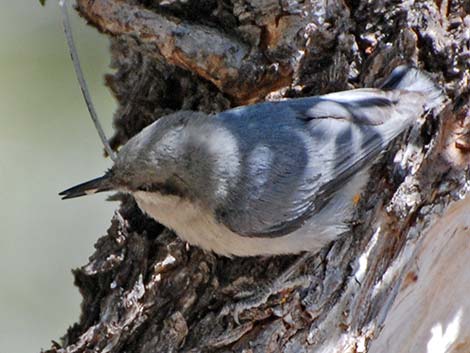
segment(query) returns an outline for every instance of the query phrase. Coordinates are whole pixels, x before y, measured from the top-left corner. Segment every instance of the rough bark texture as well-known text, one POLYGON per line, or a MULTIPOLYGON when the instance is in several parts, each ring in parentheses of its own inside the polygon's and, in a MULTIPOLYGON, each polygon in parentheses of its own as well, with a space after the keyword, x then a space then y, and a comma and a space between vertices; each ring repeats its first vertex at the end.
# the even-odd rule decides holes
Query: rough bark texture
POLYGON ((296 257, 233 259, 222 258, 185 245, 170 232, 142 215, 131 198, 125 198, 106 236, 99 239, 88 264, 74 271, 76 284, 83 295, 82 312, 79 322, 69 329, 61 345, 57 344, 47 352, 425 352, 467 352, 470 346, 470 301, 465 297, 470 284, 466 259, 470 258, 469 199, 465 197, 470 188, 470 115, 469 111, 470 5, 466 0, 431 1, 291 0, 76 0, 80 14, 110 38, 114 74, 107 77, 107 83, 119 102, 112 145, 117 148, 148 124, 166 114, 180 109, 216 112, 242 104, 276 98, 315 95, 343 89, 376 85, 397 65, 410 62, 430 72, 444 89, 448 97, 438 117, 428 116, 400 139, 373 169, 373 177, 357 208, 357 221, 350 233, 313 256, 306 271, 314 275, 309 288, 299 288, 270 297, 262 307, 243 312, 237 325, 231 316, 218 315, 225 304, 237 301, 237 293, 255 288, 260 283, 277 277, 296 257))

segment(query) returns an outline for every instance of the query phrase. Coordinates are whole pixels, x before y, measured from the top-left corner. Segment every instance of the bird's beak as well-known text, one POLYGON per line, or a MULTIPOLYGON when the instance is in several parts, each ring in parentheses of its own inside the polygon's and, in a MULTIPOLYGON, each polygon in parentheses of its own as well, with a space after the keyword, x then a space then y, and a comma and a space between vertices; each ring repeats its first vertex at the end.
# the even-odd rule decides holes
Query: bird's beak
POLYGON ((82 196, 89 195, 105 191, 113 190, 114 188, 111 182, 109 174, 104 176, 96 178, 86 182, 82 183, 59 193, 60 196, 62 196, 62 199, 67 199, 74 198, 82 196))

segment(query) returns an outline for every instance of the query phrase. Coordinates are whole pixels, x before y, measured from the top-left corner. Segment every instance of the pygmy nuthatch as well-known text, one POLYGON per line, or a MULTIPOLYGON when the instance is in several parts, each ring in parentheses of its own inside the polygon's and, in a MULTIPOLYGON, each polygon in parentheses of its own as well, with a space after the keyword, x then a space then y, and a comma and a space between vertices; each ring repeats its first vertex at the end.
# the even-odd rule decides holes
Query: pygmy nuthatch
POLYGON ((414 68, 399 66, 380 89, 358 89, 319 96, 263 103, 235 108, 213 115, 190 111, 180 111, 163 117, 141 131, 122 147, 112 168, 103 176, 71 188, 61 193, 64 199, 105 191, 116 190, 132 194, 142 211, 170 229, 190 244, 228 256, 242 256, 290 254, 306 251, 316 251, 346 231, 354 209, 354 200, 367 183, 371 163, 385 150, 388 144, 428 109, 435 107, 441 102, 441 92, 426 75, 414 68))

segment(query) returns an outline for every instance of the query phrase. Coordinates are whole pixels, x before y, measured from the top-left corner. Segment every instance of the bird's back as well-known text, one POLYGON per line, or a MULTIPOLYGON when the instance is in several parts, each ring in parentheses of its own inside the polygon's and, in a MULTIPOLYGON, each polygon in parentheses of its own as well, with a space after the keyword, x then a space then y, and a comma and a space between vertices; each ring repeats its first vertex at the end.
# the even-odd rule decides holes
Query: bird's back
MULTIPOLYGON (((342 207, 351 208, 354 194, 360 192, 367 180, 366 168, 383 152, 391 141, 417 119, 424 111, 426 105, 431 106, 440 97, 434 84, 416 69, 400 68, 390 78, 385 89, 361 89, 341 92, 315 97, 293 99, 277 102, 269 102, 228 110, 217 115, 215 119, 234 136, 243 157, 240 162, 241 175, 235 180, 224 203, 216 211, 217 219, 233 231, 245 237, 281 237, 298 230, 304 225, 325 214, 325 207, 340 212, 342 207), (352 193, 345 198, 351 202, 342 199, 332 206, 339 193, 352 193), (403 83, 412 83, 417 90, 407 90, 403 83)), ((345 221, 338 213, 338 220, 345 221)))

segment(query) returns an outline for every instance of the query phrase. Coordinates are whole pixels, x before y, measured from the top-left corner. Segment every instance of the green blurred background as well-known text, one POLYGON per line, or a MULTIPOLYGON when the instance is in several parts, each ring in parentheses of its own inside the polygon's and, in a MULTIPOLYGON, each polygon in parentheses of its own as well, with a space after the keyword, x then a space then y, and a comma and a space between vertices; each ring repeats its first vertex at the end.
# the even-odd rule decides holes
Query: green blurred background
MULTIPOLYGON (((96 176, 111 165, 102 155, 102 147, 86 110, 76 81, 63 34, 57 1, 49 0, 44 8, 36 0, 25 1, 5 1, 0 12, 0 241, 0 352, 18 353, 39 352, 41 348, 49 348, 51 339, 59 340, 68 326, 74 323, 79 316, 80 296, 73 284, 71 269, 85 264, 97 238, 105 233, 116 204, 105 202, 102 195, 62 202, 56 193, 70 186, 96 176)), ((111 131, 111 120, 115 103, 103 83, 103 75, 107 72, 109 59, 107 39, 88 26, 71 10, 75 37, 88 83, 98 111, 108 135, 111 131)))

